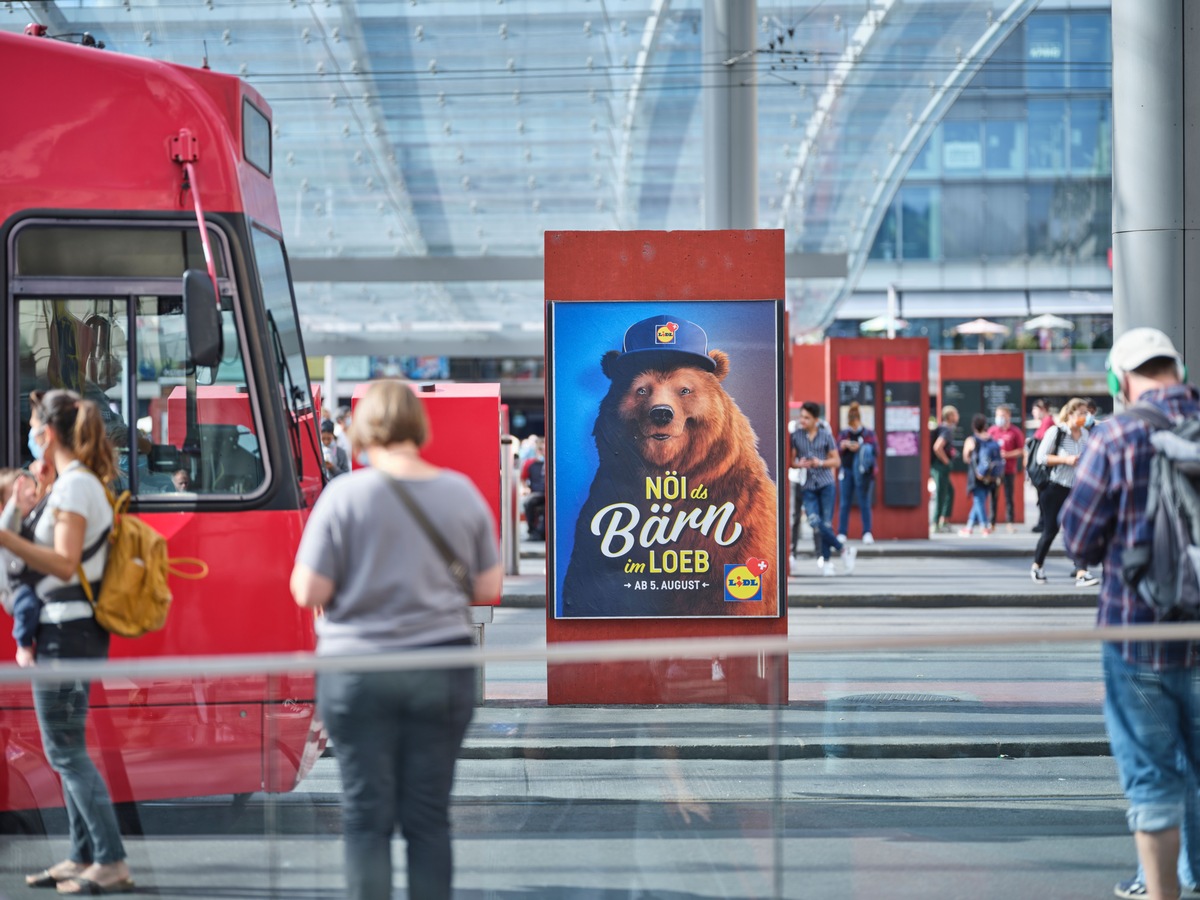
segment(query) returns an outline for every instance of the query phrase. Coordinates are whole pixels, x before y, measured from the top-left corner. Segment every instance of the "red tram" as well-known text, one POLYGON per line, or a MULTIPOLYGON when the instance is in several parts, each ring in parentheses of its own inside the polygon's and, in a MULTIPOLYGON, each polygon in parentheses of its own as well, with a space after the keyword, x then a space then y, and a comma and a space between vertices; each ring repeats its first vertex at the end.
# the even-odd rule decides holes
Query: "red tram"
MULTIPOLYGON (((165 630, 135 640, 113 639, 112 657, 262 653, 309 650, 315 645, 312 617, 290 600, 288 577, 306 516, 323 485, 313 401, 272 178, 271 110, 255 90, 235 77, 41 38, 0 33, 0 82, 16 87, 0 92, 0 275, 5 291, 0 364, 0 446, 5 466, 25 465, 30 390, 68 387, 100 403, 136 513, 168 538, 171 556, 203 558, 211 570, 202 581, 171 580, 175 600, 165 630)), ((104 679, 93 684, 89 743, 117 801, 292 789, 321 750, 310 677, 197 677, 184 679, 104 679)), ((43 757, 28 685, 0 687, 0 811, 61 806, 58 783, 43 757)), ((0 632, 0 664, 13 659, 15 649, 7 625, 0 632)))

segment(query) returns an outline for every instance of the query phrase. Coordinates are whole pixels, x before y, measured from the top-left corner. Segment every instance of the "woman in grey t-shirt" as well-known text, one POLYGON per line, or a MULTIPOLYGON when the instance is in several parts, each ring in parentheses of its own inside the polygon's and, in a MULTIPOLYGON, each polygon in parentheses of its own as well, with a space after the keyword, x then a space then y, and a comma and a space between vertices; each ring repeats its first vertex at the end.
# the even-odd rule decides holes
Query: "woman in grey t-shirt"
MULTIPOLYGON (((418 456, 429 432, 422 404, 405 383, 385 381, 373 384, 355 408, 351 431, 353 453, 365 452, 371 465, 330 482, 312 511, 298 551, 290 586, 298 605, 323 611, 317 623, 319 655, 375 654, 421 647, 471 645, 467 602, 489 602, 499 594, 502 579, 491 516, 481 495, 463 475, 434 467, 418 456), (400 482, 471 574, 473 596, 468 598, 430 538, 394 490, 392 479, 400 482)), ((474 672, 464 668, 325 674, 318 679, 318 710, 333 740, 342 780, 347 896, 361 899, 391 897, 390 840, 397 822, 406 841, 409 897, 449 898, 452 869, 448 809, 455 762, 473 711, 474 672)))

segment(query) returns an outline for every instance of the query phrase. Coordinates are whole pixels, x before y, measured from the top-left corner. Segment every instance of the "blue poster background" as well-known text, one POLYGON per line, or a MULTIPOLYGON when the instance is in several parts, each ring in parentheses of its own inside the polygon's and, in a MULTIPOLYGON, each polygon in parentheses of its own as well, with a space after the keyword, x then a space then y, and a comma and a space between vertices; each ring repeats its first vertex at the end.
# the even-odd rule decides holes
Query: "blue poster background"
POLYGON ((730 357, 730 372, 722 384, 749 420, 759 440, 759 449, 772 479, 779 484, 776 470, 779 441, 777 422, 780 407, 777 370, 780 342, 777 301, 609 301, 550 303, 552 345, 549 349, 553 392, 550 411, 550 436, 554 458, 550 496, 553 507, 553 567, 556 615, 562 615, 562 587, 573 548, 575 525, 596 472, 598 457, 592 433, 599 407, 612 384, 601 368, 601 357, 610 350, 620 350, 627 327, 641 320, 661 313, 688 320, 705 329, 709 351, 720 349, 730 357))

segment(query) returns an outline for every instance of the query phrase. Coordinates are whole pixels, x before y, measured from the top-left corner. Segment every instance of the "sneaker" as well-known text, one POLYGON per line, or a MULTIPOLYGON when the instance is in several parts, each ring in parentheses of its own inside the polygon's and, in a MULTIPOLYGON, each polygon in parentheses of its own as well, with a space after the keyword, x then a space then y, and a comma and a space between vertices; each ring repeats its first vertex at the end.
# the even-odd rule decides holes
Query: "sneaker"
POLYGON ((843 566, 845 574, 849 575, 853 573, 856 563, 857 551, 854 547, 846 545, 843 551, 843 566))
POLYGON ((992 534, 994 529, 991 527, 983 527, 981 530, 981 535, 986 537, 992 534))
POLYGON ((1114 888, 1114 895, 1125 900, 1137 900, 1148 897, 1148 890, 1145 883, 1136 879, 1119 882, 1114 888))
POLYGON ((1041 533, 1043 530, 1043 525, 1040 523, 1034 525, 1030 530, 1034 533, 1041 533))
POLYGON ((1031 579, 1036 583, 1042 584, 1046 583, 1047 579, 1043 568, 1033 564, 1030 571, 1031 579))
POLYGON ((822 573, 823 577, 832 577, 836 576, 836 571, 834 566, 831 561, 828 565, 822 564, 822 573))
POLYGON ((1099 585, 1100 579, 1086 571, 1082 571, 1076 575, 1075 584, 1077 588, 1085 588, 1099 585))
POLYGON ((961 536, 972 536, 973 532, 971 528, 964 528, 959 530, 958 534, 961 536))
POLYGON ((1011 534, 1015 534, 1015 526, 1011 523, 1006 523, 1006 533, 1011 534))
POLYGON ((826 559, 819 557, 817 557, 816 562, 818 569, 823 569, 826 565, 826 559))
POLYGON ((865 545, 869 545, 874 543, 874 539, 871 532, 865 532, 862 537, 862 543, 865 545))
POLYGON ((845 544, 847 540, 846 534, 838 534, 837 538, 840 543, 845 544))

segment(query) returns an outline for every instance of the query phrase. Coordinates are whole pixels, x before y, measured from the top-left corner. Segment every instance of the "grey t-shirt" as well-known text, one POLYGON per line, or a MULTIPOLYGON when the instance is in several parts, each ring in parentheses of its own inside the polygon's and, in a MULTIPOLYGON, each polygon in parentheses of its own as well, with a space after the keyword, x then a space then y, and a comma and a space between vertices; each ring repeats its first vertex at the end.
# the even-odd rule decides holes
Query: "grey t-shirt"
MULTIPOLYGON (((455 581, 440 553, 388 483, 386 473, 366 468, 335 479, 326 487, 310 515, 297 554, 297 562, 334 581, 335 593, 317 624, 318 655, 340 655, 379 652, 433 644, 469 636, 468 599, 455 581)), ((402 481, 414 499, 473 576, 497 564, 498 556, 490 512, 477 488, 461 473, 443 470, 434 479, 402 481)))

